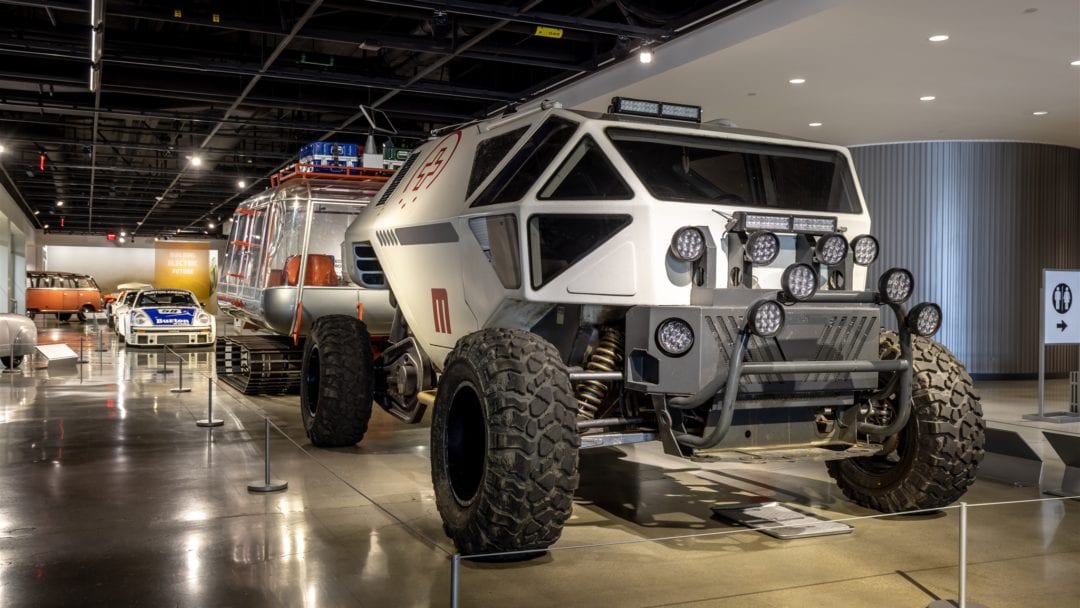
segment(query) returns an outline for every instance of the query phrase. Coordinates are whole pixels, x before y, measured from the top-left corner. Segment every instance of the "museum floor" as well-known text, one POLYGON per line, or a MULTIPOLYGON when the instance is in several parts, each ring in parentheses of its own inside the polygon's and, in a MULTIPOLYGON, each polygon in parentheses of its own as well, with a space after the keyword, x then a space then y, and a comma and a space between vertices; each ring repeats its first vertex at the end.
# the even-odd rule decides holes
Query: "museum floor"
MULTIPOLYGON (((0 379, 0 606, 380 607, 449 605, 451 546, 443 534, 430 487, 427 426, 406 427, 379 410, 363 443, 354 449, 314 450, 304 436, 295 397, 249 398, 223 386, 216 394, 215 414, 225 425, 211 432, 194 425, 204 417, 212 352, 187 352, 184 382, 194 392, 175 394, 176 374, 160 375, 161 351, 133 351, 111 341, 106 352, 94 352, 87 338, 89 363, 64 370, 27 368, 0 379), (287 492, 250 494, 246 486, 263 478, 264 415, 285 432, 271 437, 273 477, 289 481, 287 492)), ((831 518, 876 515, 845 500, 818 463, 704 466, 662 455, 657 444, 583 452, 582 481, 574 511, 556 551, 529 562, 506 564, 461 562, 461 606, 776 607, 918 607, 957 596, 957 508, 927 515, 855 519, 853 534, 786 541, 733 527, 710 516, 710 505, 767 496, 831 518), (705 533, 707 537, 640 542, 705 533)), ((969 510, 968 599, 990 607, 1080 606, 1080 500, 974 506, 969 510)), ((1062 465, 1042 438, 1040 428, 1080 435, 1080 424, 1031 424, 1020 417, 1034 410, 1034 382, 979 383, 990 426, 1017 430, 1047 459, 1044 490, 1061 483, 1062 465)), ((972 505, 1045 498, 1038 489, 979 480, 964 498, 972 505)), ((65 342, 77 349, 83 326, 53 323, 40 334, 39 342, 65 342)), ((1055 380, 1049 395, 1061 401, 1068 386, 1055 380)))

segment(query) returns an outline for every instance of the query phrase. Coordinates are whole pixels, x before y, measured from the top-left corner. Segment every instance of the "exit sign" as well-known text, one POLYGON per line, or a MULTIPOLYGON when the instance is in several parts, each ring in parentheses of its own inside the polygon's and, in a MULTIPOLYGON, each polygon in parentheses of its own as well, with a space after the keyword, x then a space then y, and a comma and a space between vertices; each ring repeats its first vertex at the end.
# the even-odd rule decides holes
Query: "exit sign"
POLYGON ((118 238, 117 237, 116 233, 110 232, 106 234, 106 240, 109 241, 114 241, 118 238))

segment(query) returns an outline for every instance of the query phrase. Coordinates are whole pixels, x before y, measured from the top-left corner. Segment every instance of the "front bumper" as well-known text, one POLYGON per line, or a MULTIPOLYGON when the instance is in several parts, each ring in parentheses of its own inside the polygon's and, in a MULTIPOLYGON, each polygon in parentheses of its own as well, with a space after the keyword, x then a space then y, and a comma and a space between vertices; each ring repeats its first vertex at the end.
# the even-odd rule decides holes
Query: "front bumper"
POLYGON ((129 345, 136 346, 212 346, 215 341, 215 333, 213 328, 209 326, 172 326, 163 328, 151 327, 136 327, 132 328, 126 340, 129 345))
POLYGON ((718 445, 729 428, 737 401, 744 406, 756 399, 767 399, 774 404, 800 406, 832 396, 845 400, 886 397, 896 392, 897 411, 890 422, 882 426, 861 421, 858 430, 883 437, 895 433, 906 424, 910 412, 911 368, 911 336, 904 321, 906 314, 902 306, 884 303, 876 292, 822 292, 805 302, 792 303, 785 307, 786 323, 776 337, 762 338, 750 333, 745 316, 752 303, 778 297, 772 290, 718 290, 713 305, 678 307, 634 307, 627 313, 626 387, 661 397, 662 409, 693 409, 711 402, 709 423, 702 435, 683 434, 677 437, 679 444, 700 449, 718 445), (665 354, 655 342, 658 324, 672 317, 682 319, 694 330, 695 340, 690 350, 678 358, 665 354), (895 314, 900 327, 901 357, 895 360, 881 360, 878 353, 879 311, 885 305, 895 314), (878 389, 880 373, 893 373, 885 388, 878 389))

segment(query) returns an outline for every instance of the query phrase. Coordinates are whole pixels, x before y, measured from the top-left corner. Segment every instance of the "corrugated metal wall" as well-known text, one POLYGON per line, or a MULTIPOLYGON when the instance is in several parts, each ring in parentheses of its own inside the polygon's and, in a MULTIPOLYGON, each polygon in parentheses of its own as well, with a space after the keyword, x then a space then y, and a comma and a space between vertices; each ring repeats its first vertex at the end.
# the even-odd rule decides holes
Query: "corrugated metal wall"
MULTIPOLYGON (((1035 374, 1038 370, 1038 304, 1042 268, 1080 268, 1080 150, 1059 146, 1005 142, 964 142, 959 141, 892 144, 854 147, 852 152, 882 252, 870 271, 872 277, 895 265, 911 269, 917 284, 913 302, 928 300, 941 304, 945 319, 938 338, 964 362, 972 373, 990 375, 1035 374)), ((1047 348, 1047 373, 1077 370, 1077 347, 1058 346, 1047 348)))

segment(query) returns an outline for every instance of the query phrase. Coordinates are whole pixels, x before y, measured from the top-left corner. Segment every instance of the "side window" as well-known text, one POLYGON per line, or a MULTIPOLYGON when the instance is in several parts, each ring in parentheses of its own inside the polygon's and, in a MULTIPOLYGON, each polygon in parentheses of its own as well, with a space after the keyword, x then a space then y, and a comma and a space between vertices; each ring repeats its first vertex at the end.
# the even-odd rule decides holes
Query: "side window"
POLYGON ((70 277, 59 277, 57 286, 67 289, 73 289, 77 286, 74 278, 70 277))
POLYGON ((88 277, 78 277, 76 280, 78 288, 83 289, 91 289, 96 288, 92 280, 88 277))
POLYGON ((570 139, 577 127, 577 123, 563 118, 551 117, 541 125, 474 201, 473 207, 483 206, 519 200, 536 181, 552 160, 570 139))
POLYGON ((529 128, 525 126, 485 140, 478 143, 467 190, 466 197, 471 196, 474 191, 504 158, 529 128))
POLYGON ((633 197, 633 192, 623 179, 592 137, 585 135, 541 191, 539 197, 543 199, 570 200, 576 199, 607 200, 625 200, 633 197))

